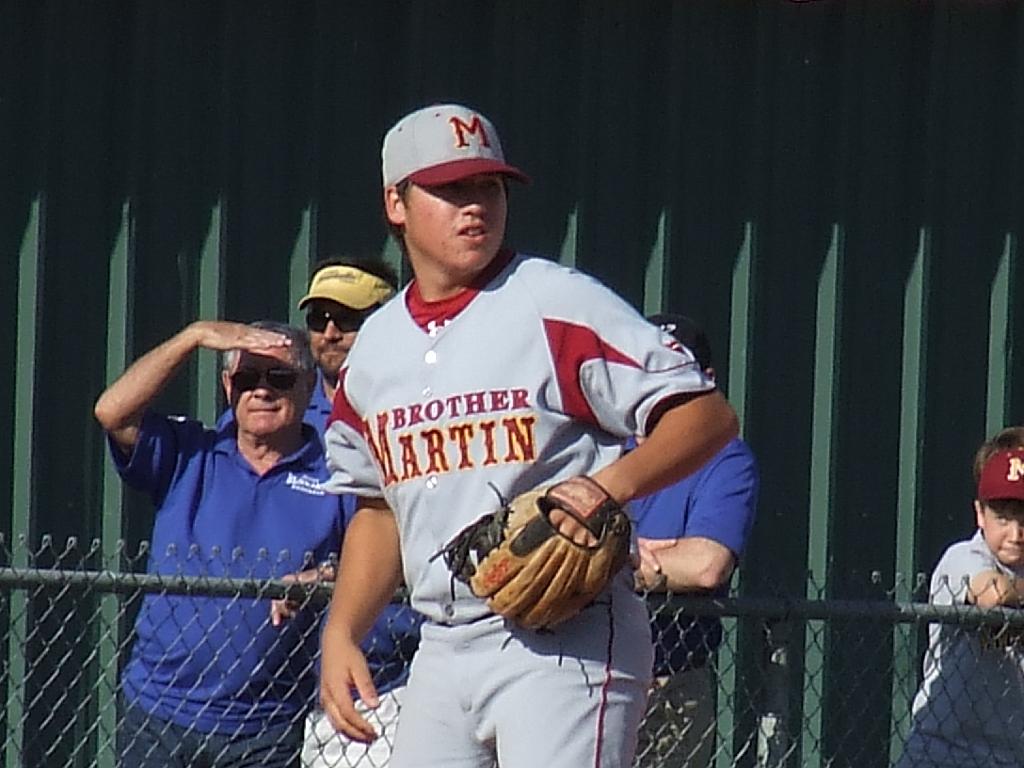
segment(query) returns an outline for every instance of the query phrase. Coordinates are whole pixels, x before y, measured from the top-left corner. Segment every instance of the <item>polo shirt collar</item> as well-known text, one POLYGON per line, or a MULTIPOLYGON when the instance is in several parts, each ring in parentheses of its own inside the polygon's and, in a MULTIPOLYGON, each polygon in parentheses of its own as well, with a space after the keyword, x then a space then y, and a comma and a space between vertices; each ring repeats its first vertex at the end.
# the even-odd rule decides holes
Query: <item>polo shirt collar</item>
MULTIPOLYGON (((304 422, 301 426, 302 430, 303 443, 297 450, 285 456, 274 467, 296 464, 300 467, 310 467, 323 457, 324 449, 318 432, 310 425, 304 422)), ((237 422, 233 419, 217 430, 214 446, 216 452, 241 458, 237 443, 237 422)))

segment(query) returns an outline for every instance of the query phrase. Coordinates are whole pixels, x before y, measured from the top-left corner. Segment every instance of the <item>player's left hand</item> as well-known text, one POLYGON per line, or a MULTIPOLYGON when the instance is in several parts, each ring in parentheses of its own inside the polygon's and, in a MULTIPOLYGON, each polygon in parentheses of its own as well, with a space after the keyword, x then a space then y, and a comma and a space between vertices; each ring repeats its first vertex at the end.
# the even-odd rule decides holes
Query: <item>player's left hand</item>
POLYGON ((549 519, 553 527, 563 536, 578 545, 590 548, 597 545, 598 540, 588 528, 566 511, 555 507, 549 514, 549 519))
MULTIPOLYGON (((559 507, 553 507, 548 514, 548 520, 560 535, 572 541, 580 547, 592 548, 598 545, 598 539, 578 517, 559 507)), ((586 483, 591 481, 596 483, 603 493, 605 489, 593 478, 585 478, 575 477, 561 482, 562 487, 577 487, 581 482, 583 489, 587 487, 586 483)))

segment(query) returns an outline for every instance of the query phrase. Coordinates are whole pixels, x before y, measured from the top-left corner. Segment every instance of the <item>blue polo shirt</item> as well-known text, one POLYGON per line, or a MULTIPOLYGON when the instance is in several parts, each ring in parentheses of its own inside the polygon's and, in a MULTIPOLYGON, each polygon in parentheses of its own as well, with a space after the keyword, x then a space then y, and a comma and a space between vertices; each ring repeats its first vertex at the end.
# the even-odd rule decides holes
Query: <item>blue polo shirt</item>
MULTIPOLYGON (((138 442, 129 458, 111 443, 111 451, 117 471, 128 485, 149 493, 157 509, 148 564, 150 574, 268 579, 305 569, 339 551, 344 525, 340 499, 320 487, 328 475, 320 441, 314 430, 304 425, 305 444, 260 477, 238 451, 234 422, 219 431, 207 430, 197 421, 146 413, 142 423, 138 442)), ((269 624, 269 599, 152 595, 145 596, 136 623, 136 639, 121 681, 127 700, 158 718, 207 733, 246 735, 293 721, 298 711, 310 705, 315 688, 313 661, 318 641, 314 615, 306 611, 277 629, 269 624)))
MULTIPOLYGON (((418 646, 422 616, 406 604, 389 604, 375 623, 362 645, 378 693, 383 693, 405 684, 409 670, 409 663, 418 646)), ((334 406, 324 392, 322 373, 317 368, 316 381, 310 403, 304 414, 304 422, 312 426, 321 436, 334 406)), ((341 496, 345 527, 355 514, 356 496, 347 494, 341 496)), ((234 412, 229 408, 217 419, 218 430, 234 422, 234 412)))
MULTIPOLYGON (((745 548, 756 511, 759 482, 756 460, 750 448, 743 440, 736 437, 698 471, 679 482, 630 504, 630 511, 635 523, 637 536, 655 539, 698 537, 710 539, 730 549, 738 559, 745 548)), ((663 675, 703 665, 722 641, 722 623, 717 617, 690 617, 663 610, 651 621, 655 649, 655 675, 663 675)), ((723 586, 713 594, 726 595, 729 587, 723 586)))

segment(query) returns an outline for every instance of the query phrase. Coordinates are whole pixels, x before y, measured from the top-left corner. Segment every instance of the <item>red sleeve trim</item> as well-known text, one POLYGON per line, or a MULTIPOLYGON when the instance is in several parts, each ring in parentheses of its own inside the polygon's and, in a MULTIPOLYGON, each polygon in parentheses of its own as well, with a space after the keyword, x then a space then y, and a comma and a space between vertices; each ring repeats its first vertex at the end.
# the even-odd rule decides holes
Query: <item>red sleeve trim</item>
POLYGON ((580 372, 584 364, 592 360, 604 360, 610 363, 619 364, 641 369, 641 365, 600 338, 592 328, 573 324, 562 320, 544 319, 545 334, 554 363, 557 383, 560 391, 564 411, 570 415, 598 426, 598 421, 585 395, 580 379, 580 372))
POLYGON ((363 421, 355 411, 347 397, 344 386, 347 368, 343 368, 339 374, 338 384, 333 402, 332 410, 327 422, 327 428, 336 421, 341 421, 362 435, 363 430, 363 421))

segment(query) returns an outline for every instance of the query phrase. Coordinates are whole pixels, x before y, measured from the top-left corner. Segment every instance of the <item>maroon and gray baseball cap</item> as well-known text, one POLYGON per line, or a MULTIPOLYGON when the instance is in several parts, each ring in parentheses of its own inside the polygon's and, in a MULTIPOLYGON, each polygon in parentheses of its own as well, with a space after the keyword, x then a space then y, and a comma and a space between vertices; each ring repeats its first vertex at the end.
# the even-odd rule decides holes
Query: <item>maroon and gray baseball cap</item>
POLYGON ((997 452, 987 461, 982 470, 978 485, 977 498, 982 501, 1003 500, 1007 499, 1024 500, 1024 450, 1019 448, 997 452))
POLYGON ((420 186, 438 186, 482 173, 498 173, 528 184, 529 179, 521 170, 505 162, 497 130, 485 116, 467 107, 454 104, 440 104, 417 110, 400 119, 385 135, 382 150, 382 175, 385 188, 407 179, 420 186))

